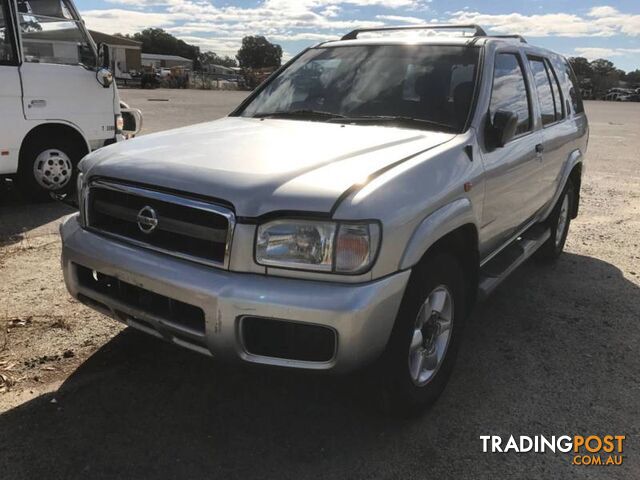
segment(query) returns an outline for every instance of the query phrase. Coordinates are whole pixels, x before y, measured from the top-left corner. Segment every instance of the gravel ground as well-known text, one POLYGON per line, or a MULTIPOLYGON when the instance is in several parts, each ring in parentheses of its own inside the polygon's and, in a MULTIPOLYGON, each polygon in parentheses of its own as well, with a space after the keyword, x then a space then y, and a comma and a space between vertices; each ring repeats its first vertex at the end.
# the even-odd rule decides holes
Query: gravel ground
MULTIPOLYGON (((640 136, 640 104, 586 102, 592 128, 580 217, 572 223, 566 253, 552 268, 525 264, 474 312, 451 383, 437 404, 421 418, 403 422, 378 414, 353 379, 227 366, 129 330, 74 302, 65 291, 59 266, 58 221, 71 210, 59 205, 29 205, 22 202, 9 184, 0 187, 0 452, 0 475, 4 478, 403 478, 640 478, 640 328, 640 136), (573 467, 568 454, 483 454, 479 435, 626 434, 624 465, 616 467, 573 467)), ((244 96, 244 92, 160 91, 124 90, 124 100, 145 112, 145 133, 216 118, 230 111, 244 96)))

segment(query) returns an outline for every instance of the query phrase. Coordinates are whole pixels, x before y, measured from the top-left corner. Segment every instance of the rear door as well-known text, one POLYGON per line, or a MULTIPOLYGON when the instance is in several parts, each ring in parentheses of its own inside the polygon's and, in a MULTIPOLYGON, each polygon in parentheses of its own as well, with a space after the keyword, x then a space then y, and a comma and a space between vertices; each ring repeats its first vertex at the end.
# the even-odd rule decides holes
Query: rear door
POLYGON ((0 174, 12 174, 16 172, 24 121, 21 102, 21 92, 17 46, 14 24, 10 6, 8 0, 0 0, 0 174))
POLYGON ((575 125, 566 121, 570 105, 567 99, 565 99, 560 85, 559 74, 554 68, 547 57, 529 55, 527 59, 533 76, 534 86, 541 114, 543 151, 539 181, 540 198, 539 202, 541 207, 548 205, 553 199, 562 177, 562 168, 570 153, 570 145, 569 140, 576 132, 575 125))
POLYGON ((498 247, 513 235, 533 217, 538 207, 540 165, 542 136, 538 125, 536 105, 531 96, 525 61, 518 48, 504 48, 497 50, 494 58, 492 91, 487 122, 491 122, 496 112, 502 110, 516 113, 519 121, 515 137, 504 146, 483 152, 483 160, 486 172, 486 186, 483 212, 482 235, 486 240, 487 254, 498 247))

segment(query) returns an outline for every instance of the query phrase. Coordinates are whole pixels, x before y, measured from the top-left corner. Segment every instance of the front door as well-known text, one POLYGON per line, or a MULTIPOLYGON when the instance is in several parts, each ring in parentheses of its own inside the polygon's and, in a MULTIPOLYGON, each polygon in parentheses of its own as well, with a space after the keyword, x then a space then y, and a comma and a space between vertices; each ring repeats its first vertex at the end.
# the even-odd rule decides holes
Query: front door
POLYGON ((501 245, 511 237, 533 217, 539 207, 539 179, 542 157, 542 136, 535 119, 535 109, 527 84, 527 78, 524 59, 516 49, 512 51, 498 51, 494 59, 494 74, 489 113, 490 119, 499 110, 514 112, 518 117, 518 125, 515 137, 504 146, 483 152, 483 160, 487 176, 481 235, 486 241, 486 251, 481 254, 488 254, 501 245))
POLYGON ((11 174, 16 173, 20 145, 22 138, 21 132, 23 128, 24 120, 21 101, 22 96, 18 66, 17 44, 8 0, 0 0, 0 174, 11 174))
POLYGON ((19 20, 23 51, 23 62, 20 68, 23 90, 23 106, 25 117, 29 120, 52 120, 57 119, 74 124, 91 140, 112 138, 115 134, 114 109, 114 87, 104 88, 96 79, 96 57, 94 49, 80 21, 74 17, 73 8, 66 0, 28 0, 19 2, 19 20))

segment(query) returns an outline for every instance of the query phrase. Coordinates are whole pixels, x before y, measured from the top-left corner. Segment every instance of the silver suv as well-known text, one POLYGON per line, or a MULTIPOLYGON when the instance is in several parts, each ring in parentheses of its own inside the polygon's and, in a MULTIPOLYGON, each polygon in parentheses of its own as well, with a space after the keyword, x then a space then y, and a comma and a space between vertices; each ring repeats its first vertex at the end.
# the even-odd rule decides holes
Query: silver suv
POLYGON ((82 162, 79 182, 80 212, 62 225, 64 281, 74 298, 143 332, 210 356, 282 367, 345 373, 374 363, 376 385, 406 411, 415 411, 436 400, 451 372, 466 318, 477 298, 488 295, 502 280, 529 257, 552 262, 562 253, 571 219, 577 215, 588 126, 574 74, 563 56, 527 44, 521 37, 492 37, 474 25, 355 30, 341 39, 307 49, 274 74, 225 119, 142 137, 89 154, 82 162))

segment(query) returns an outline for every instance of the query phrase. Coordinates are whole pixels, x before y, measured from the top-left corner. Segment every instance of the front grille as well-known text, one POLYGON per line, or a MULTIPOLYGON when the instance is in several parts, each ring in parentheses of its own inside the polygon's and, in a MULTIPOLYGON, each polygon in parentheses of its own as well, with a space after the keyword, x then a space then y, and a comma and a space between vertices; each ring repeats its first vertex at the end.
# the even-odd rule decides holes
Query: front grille
MULTIPOLYGON (((126 305, 137 309, 154 316, 160 318, 168 323, 199 335, 205 335, 205 315, 201 308, 167 297, 120 280, 116 278, 90 269, 74 263, 79 284, 86 289, 116 300, 126 305)), ((83 295, 83 300, 100 310, 105 311, 109 308, 94 300, 83 295)))
POLYGON ((234 215, 229 209, 215 204, 167 193, 131 186, 99 181, 90 185, 86 201, 87 225, 90 229, 116 236, 121 239, 149 248, 180 257, 222 267, 227 267, 227 255, 234 224, 234 215))

